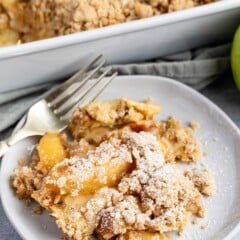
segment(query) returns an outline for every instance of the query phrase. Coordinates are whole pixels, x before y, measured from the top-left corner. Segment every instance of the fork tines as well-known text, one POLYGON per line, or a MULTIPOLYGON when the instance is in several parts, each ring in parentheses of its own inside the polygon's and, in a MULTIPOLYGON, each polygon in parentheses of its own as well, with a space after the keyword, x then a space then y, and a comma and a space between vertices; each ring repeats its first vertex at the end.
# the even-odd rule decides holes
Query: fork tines
POLYGON ((68 120, 73 109, 80 105, 84 105, 91 102, 95 100, 117 75, 117 72, 113 73, 110 77, 105 79, 101 85, 100 83, 104 78, 104 77, 112 71, 112 67, 108 67, 103 71, 99 77, 90 81, 89 80, 93 78, 95 74, 99 73, 100 70, 105 63, 105 60, 101 54, 89 64, 84 67, 67 80, 67 81, 52 92, 48 95, 45 99, 49 107, 52 109, 55 114, 59 116, 61 120, 68 120), (88 72, 87 71, 98 61, 100 62, 95 68, 88 72), (80 83, 74 83, 78 81, 80 83))

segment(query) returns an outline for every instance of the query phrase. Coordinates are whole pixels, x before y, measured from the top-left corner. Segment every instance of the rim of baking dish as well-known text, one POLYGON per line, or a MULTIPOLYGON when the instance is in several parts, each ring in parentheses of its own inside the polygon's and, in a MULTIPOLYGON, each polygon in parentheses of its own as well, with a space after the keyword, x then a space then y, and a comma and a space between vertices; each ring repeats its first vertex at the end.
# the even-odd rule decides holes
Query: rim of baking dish
POLYGON ((152 17, 130 21, 131 22, 122 23, 101 28, 74 33, 70 34, 26 43, 18 45, 4 47, 0 49, 0 60, 36 53, 47 51, 59 48, 62 48, 73 45, 81 44, 85 42, 90 42, 96 40, 107 38, 131 32, 141 31, 145 29, 153 28, 159 26, 187 20, 193 18, 198 18, 200 17, 230 10, 240 6, 240 0, 219 0, 219 1, 212 3, 192 8, 174 12, 152 17))

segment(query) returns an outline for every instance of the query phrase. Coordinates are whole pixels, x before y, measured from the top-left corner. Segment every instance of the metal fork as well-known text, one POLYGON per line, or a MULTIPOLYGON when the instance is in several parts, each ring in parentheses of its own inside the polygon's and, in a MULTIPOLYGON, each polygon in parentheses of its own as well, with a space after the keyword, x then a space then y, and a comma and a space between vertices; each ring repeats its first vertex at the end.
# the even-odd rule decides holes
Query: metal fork
POLYGON ((95 100, 104 89, 109 85, 112 80, 116 77, 117 73, 114 73, 102 83, 99 82, 113 69, 109 67, 97 78, 87 85, 86 84, 101 68, 105 62, 101 54, 89 64, 84 67, 65 82, 52 91, 43 99, 34 104, 27 113, 24 125, 13 135, 9 138, 3 141, 0 141, 0 157, 2 157, 8 150, 10 146, 27 137, 37 135, 42 135, 48 131, 62 131, 66 128, 68 120, 70 119, 73 109, 77 107, 81 101, 83 101, 82 106, 95 100), (89 72, 87 72, 96 62, 100 62, 94 69, 89 72), (81 79, 78 85, 73 83, 81 79))

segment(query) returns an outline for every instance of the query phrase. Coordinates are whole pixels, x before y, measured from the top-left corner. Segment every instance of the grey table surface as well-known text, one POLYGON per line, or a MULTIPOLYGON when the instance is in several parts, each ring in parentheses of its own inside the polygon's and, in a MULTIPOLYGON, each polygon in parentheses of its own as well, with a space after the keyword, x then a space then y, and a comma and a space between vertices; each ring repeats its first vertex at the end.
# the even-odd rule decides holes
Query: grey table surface
MULTIPOLYGON (((231 73, 227 71, 227 73, 223 75, 213 83, 206 88, 200 91, 204 95, 212 101, 221 108, 224 112, 228 114, 231 119, 235 122, 238 127, 240 127, 240 91, 237 90, 234 84, 231 73)), ((13 227, 7 218, 0 202, 0 240, 19 240, 21 239, 14 229, 13 227)), ((233 239, 235 240, 240 239, 240 234, 233 239)), ((0 193, 3 194, 5 193, 0 193)))

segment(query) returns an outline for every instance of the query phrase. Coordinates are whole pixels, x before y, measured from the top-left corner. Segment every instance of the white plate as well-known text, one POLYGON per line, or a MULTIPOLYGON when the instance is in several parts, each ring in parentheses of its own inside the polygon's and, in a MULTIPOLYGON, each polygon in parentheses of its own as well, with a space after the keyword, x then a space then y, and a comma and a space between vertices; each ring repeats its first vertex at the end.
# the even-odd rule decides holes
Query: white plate
MULTIPOLYGON (((191 225, 187 228, 185 236, 175 238, 179 240, 202 240, 231 239, 240 227, 240 176, 239 172, 240 166, 240 135, 239 130, 229 118, 216 106, 204 97, 195 91, 173 80, 160 77, 140 76, 127 76, 125 77, 118 77, 107 89, 100 97, 104 99, 110 99, 122 97, 129 97, 138 100, 143 100, 150 96, 153 97, 154 101, 162 106, 162 111, 158 118, 163 119, 169 116, 174 116, 186 123, 190 120, 196 120, 201 124, 201 128, 197 130, 196 134, 203 144, 203 150, 208 155, 202 159, 212 170, 217 183, 218 190, 215 196, 204 200, 207 207, 207 216, 197 225, 191 225), (207 227, 202 231, 201 226, 207 227)), ((43 239, 48 240, 59 239, 61 234, 51 219, 47 214, 40 216, 34 215, 31 209, 25 207, 24 203, 16 198, 12 190, 9 185, 9 178, 19 159, 25 157, 29 156, 29 151, 37 139, 30 138, 19 143, 12 147, 2 160, 1 174, 0 178, 2 203, 8 217, 20 235, 25 239, 34 240, 43 239)))
POLYGON ((193 8, 162 15, 110 26, 77 33, 28 43, 16 46, 0 48, 0 93, 15 89, 23 88, 27 86, 31 86, 60 79, 70 75, 79 69, 98 54, 104 54, 109 64, 120 63, 138 62, 193 48, 231 41, 234 32, 239 24, 240 0, 220 0, 213 3, 193 8))

